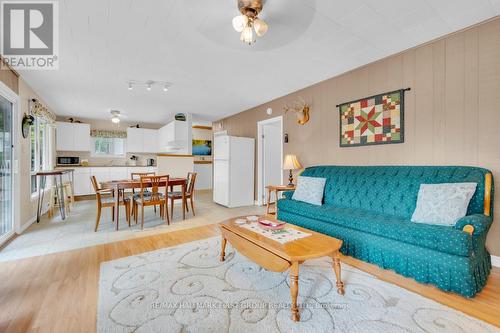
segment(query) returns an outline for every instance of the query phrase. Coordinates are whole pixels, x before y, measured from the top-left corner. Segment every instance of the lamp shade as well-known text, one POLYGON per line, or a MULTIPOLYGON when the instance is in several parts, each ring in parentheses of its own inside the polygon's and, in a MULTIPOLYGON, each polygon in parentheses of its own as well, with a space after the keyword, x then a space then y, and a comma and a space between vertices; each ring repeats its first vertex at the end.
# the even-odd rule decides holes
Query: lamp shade
POLYGON ((297 156, 292 154, 289 154, 285 156, 285 157, 283 165, 283 169, 288 170, 292 170, 301 169, 302 167, 300 163, 297 158, 297 156))

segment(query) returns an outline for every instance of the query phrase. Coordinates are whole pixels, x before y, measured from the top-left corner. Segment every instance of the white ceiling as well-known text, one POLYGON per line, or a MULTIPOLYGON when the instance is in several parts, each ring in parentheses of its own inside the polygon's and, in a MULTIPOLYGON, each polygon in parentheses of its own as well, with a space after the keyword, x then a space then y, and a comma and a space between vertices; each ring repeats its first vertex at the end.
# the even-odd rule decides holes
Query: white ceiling
POLYGON ((21 75, 46 101, 58 115, 69 115, 90 118, 108 118, 110 109, 120 110, 128 116, 128 120, 165 123, 177 112, 191 112, 197 120, 214 120, 234 114, 373 61, 409 48, 500 14, 500 0, 268 0, 260 16, 270 24, 269 33, 251 47, 239 42, 239 35, 232 29, 231 20, 238 13, 235 0, 60 0, 60 67, 58 71, 22 71, 21 75), (127 90, 126 80, 156 80, 173 82, 171 89, 166 93, 159 87, 150 92, 143 89, 127 90))

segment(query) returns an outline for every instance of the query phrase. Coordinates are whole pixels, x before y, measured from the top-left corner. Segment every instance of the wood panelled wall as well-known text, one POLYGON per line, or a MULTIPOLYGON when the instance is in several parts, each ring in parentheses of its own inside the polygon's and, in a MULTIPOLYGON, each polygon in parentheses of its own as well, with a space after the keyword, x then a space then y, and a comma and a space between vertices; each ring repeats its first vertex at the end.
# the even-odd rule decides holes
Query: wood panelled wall
MULTIPOLYGON (((296 153, 304 166, 336 164, 341 165, 468 165, 485 167, 492 170, 495 178, 500 181, 500 17, 492 20, 338 76, 214 123, 214 130, 227 129, 231 135, 256 137, 258 121, 281 115, 283 104, 292 102, 300 96, 312 102, 311 121, 303 126, 299 126, 292 115, 285 117, 284 131, 289 134, 289 143, 284 145, 284 153, 296 153), (405 87, 411 87, 411 91, 406 92, 405 113, 405 143, 399 144, 344 148, 339 148, 339 114, 335 104, 405 87), (272 117, 265 114, 268 107, 273 109, 272 117)), ((494 222, 486 243, 492 254, 500 256, 500 224, 494 222)), ((500 200, 497 196, 494 210, 500 214, 500 200)))

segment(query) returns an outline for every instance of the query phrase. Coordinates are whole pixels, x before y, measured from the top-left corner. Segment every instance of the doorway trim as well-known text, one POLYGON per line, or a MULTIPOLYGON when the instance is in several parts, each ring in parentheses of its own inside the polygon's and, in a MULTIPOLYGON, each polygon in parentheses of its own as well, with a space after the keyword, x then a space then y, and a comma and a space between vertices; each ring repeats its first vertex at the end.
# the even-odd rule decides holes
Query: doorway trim
POLYGON ((13 185, 12 200, 12 212, 13 218, 11 231, 0 237, 0 245, 9 239, 15 233, 19 231, 21 222, 20 217, 20 204, 21 200, 20 192, 21 194, 20 185, 20 169, 21 149, 21 136, 20 129, 21 125, 20 104, 20 100, 18 95, 0 80, 0 95, 12 103, 12 146, 13 144, 12 153, 13 158, 12 165, 13 180, 12 187, 13 185))
POLYGON ((281 176, 281 184, 276 185, 283 185, 283 152, 284 148, 283 143, 283 116, 280 116, 272 118, 268 119, 257 122, 257 143, 258 147, 257 154, 257 182, 258 186, 257 191, 257 203, 260 207, 265 204, 263 199, 264 193, 263 166, 263 142, 262 138, 263 132, 263 126, 269 124, 274 123, 278 123, 279 125, 281 136, 280 134, 281 146, 280 156, 281 176))

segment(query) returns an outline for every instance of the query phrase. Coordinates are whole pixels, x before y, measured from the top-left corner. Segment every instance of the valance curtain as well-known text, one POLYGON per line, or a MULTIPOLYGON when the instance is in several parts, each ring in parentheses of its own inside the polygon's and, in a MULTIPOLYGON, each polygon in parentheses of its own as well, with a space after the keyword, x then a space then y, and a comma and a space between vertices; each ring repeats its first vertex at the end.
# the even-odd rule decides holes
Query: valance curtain
POLYGON ((52 126, 55 126, 56 117, 55 114, 48 110, 48 108, 36 99, 32 99, 34 100, 31 100, 30 111, 31 115, 46 122, 48 124, 52 126))
POLYGON ((128 134, 124 131, 112 130, 91 130, 91 137, 104 138, 126 138, 128 134))

